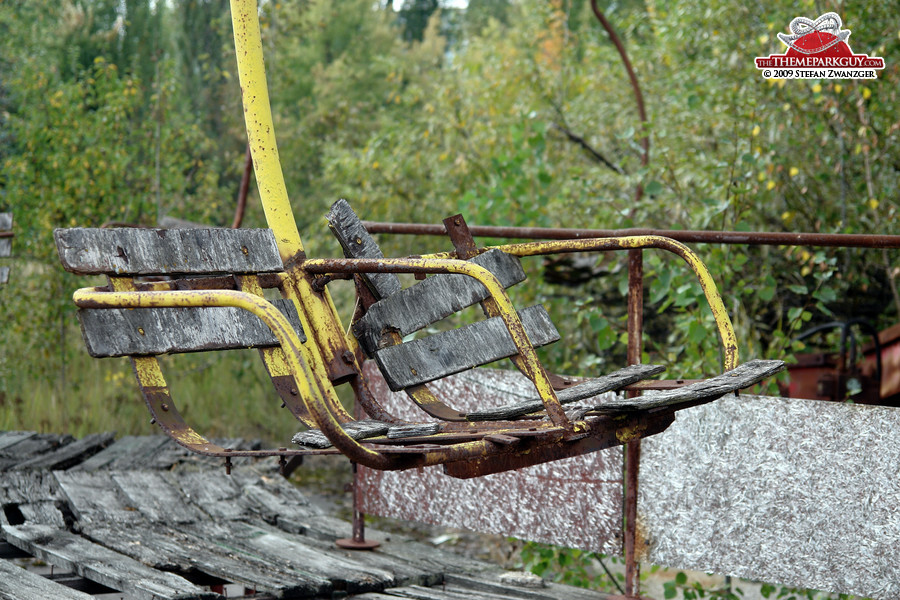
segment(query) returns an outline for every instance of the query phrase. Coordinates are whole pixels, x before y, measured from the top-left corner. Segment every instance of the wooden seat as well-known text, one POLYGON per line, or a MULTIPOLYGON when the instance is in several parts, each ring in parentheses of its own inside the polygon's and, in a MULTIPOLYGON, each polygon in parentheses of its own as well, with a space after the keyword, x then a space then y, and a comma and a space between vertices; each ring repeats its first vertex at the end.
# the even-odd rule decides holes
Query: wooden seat
MULTIPOLYGON (((554 423, 547 418, 545 400, 536 390, 533 398, 501 407, 465 412, 452 408, 452 399, 438 399, 424 384, 504 358, 521 359, 503 320, 485 306, 490 296, 482 284, 466 275, 436 274, 403 289, 396 275, 389 273, 357 274, 357 285, 363 307, 351 327, 365 354, 375 360, 391 390, 403 391, 427 413, 446 423, 398 425, 378 420, 347 424, 343 428, 353 437, 379 444, 400 439, 440 443, 447 438, 460 439, 463 435, 504 441, 509 444, 519 444, 525 429, 553 428, 554 423), (489 315, 482 321, 403 342, 406 337, 479 302, 489 315)), ((653 392, 634 398, 599 399, 604 392, 614 391, 662 372, 665 368, 657 365, 632 365, 605 376, 584 380, 577 385, 554 392, 560 404, 574 406, 565 413, 574 420, 583 420, 590 415, 645 414, 652 410, 670 415, 674 410, 708 401, 750 385, 782 368, 778 361, 752 361, 722 376, 674 390, 653 392)), ((349 259, 384 259, 383 254, 346 201, 335 202, 326 219, 349 259)), ((504 288, 521 282, 526 278, 518 259, 497 249, 473 255, 471 262, 489 269, 504 288)), ((560 337, 544 308, 538 304, 518 312, 532 347, 556 342, 560 337)), ((327 448, 327 438, 313 429, 296 435, 294 443, 327 448)), ((476 474, 500 471, 504 465, 483 461, 476 474)), ((447 465, 448 471, 458 476, 471 476, 472 467, 447 465)))
POLYGON ((660 432, 672 422, 676 410, 709 401, 759 381, 783 367, 779 361, 751 361, 718 377, 674 390, 647 393, 637 398, 607 398, 602 395, 659 374, 663 367, 637 364, 573 385, 563 385, 544 371, 533 349, 559 340, 558 332, 541 304, 514 310, 504 289, 526 280, 518 257, 498 249, 480 251, 457 230, 455 259, 386 259, 346 201, 339 201, 328 214, 329 225, 349 259, 312 259, 296 256, 286 266, 271 230, 68 229, 54 232, 63 267, 74 273, 107 276, 107 286, 79 290, 75 295, 86 346, 93 357, 130 357, 143 395, 154 421, 177 442, 199 453, 226 457, 279 455, 285 460, 294 455, 340 452, 359 463, 383 470, 442 464, 453 477, 471 477, 582 454, 660 432), (156 357, 162 354, 226 350, 257 347, 283 404, 308 429, 294 436, 295 449, 241 450, 217 446, 188 425, 179 413, 156 357), (453 408, 453 398, 439 398, 427 384, 508 357, 534 387, 533 398, 518 398, 507 406, 464 411, 453 408), (344 326, 330 328, 315 305, 328 307, 327 282, 343 273, 354 274, 361 304, 352 326, 354 337, 343 339, 344 326), (392 390, 402 391, 436 422, 407 422, 392 415, 368 390, 361 363, 367 355, 376 362, 392 390), (478 303, 486 314, 483 320, 423 337, 420 332, 478 303), (356 421, 340 403, 334 387, 349 382, 366 417, 356 421), (395 272, 432 273, 404 290, 395 272))

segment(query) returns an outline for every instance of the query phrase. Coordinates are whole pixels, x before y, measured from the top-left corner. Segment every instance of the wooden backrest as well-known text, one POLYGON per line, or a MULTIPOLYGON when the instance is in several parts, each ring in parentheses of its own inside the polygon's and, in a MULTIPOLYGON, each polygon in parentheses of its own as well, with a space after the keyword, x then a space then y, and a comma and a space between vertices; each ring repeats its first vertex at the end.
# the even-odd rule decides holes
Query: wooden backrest
POLYGON ((155 229, 125 228, 106 229, 74 228, 55 230, 54 236, 61 261, 65 269, 71 272, 86 275, 178 275, 228 273, 234 274, 276 272, 284 269, 272 231, 268 229, 155 229))
MULTIPOLYGON (((433 275, 405 289, 401 289, 399 279, 394 274, 377 274, 362 277, 365 283, 379 301, 369 307, 365 315, 353 323, 353 331, 365 352, 376 360, 389 386, 395 391, 431 381, 478 366, 515 355, 517 350, 501 318, 496 317, 405 343, 397 343, 399 338, 419 330, 486 299, 489 294, 482 284, 470 277, 459 274, 443 274, 433 275)), ((331 229, 343 247, 345 255, 352 258, 384 258, 383 254, 346 201, 341 200, 333 205, 327 217, 331 229)), ((506 288, 525 280, 526 276, 517 257, 492 249, 470 260, 490 270, 506 288)), ((522 310, 519 314, 530 340, 535 347, 558 341, 559 335, 543 306, 537 305, 522 310)))
MULTIPOLYGON (((195 229, 173 230, 127 228, 113 229, 77 229, 56 229, 54 236, 63 266, 73 273, 119 277, 152 276, 187 277, 167 283, 171 289, 189 289, 198 286, 207 289, 241 289, 234 276, 281 271, 283 267, 272 231, 267 229, 195 229)), ((278 344, 276 338, 257 316, 241 309, 225 307, 185 308, 104 309, 80 309, 78 313, 86 346, 91 357, 104 357, 145 355, 274 346, 278 344)), ((287 317, 304 342, 305 338, 295 305, 289 300, 281 299, 272 303, 287 317)))

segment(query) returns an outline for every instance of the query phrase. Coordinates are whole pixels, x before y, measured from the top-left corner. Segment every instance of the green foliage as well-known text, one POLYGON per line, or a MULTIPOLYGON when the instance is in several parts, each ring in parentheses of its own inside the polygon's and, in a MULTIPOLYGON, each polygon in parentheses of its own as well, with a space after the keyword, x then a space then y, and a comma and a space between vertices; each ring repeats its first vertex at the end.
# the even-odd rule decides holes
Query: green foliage
POLYGON ((613 575, 603 566, 602 562, 617 563, 622 559, 574 549, 568 549, 532 542, 525 542, 521 551, 522 568, 546 579, 572 586, 594 589, 612 593, 620 591, 624 576, 620 573, 613 575), (617 577, 614 581, 611 577, 617 577))

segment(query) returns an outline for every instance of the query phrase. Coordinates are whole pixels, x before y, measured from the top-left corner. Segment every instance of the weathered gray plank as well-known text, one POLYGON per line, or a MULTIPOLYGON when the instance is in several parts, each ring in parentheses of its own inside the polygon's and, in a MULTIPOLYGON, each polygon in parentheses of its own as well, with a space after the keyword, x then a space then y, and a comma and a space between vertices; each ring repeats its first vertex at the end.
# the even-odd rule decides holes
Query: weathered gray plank
POLYGON ((18 504, 44 501, 58 498, 58 486, 52 474, 44 471, 10 471, 5 473, 0 478, 0 504, 18 504))
POLYGON ((22 515, 26 523, 32 523, 53 526, 59 528, 65 528, 66 526, 64 515, 57 506, 55 502, 49 501, 40 501, 36 502, 23 504, 18 505, 18 509, 22 515))
MULTIPOLYGON (((12 213, 0 213, 0 232, 7 232, 12 230, 12 213)), ((7 257, 11 256, 12 239, 7 237, 0 238, 0 257, 7 257)), ((8 281, 9 267, 0 267, 0 284, 4 284, 8 281)))
MULTIPOLYGON (((92 357, 110 357, 134 355, 145 355, 272 346, 279 344, 271 330, 255 315, 245 310, 231 307, 211 307, 207 308, 87 309, 81 309, 78 313, 86 346, 92 357)), ((272 302, 288 319, 302 341, 306 340, 294 302, 287 299, 279 299, 272 302)))
POLYGON ((36 434, 25 438, 12 445, 6 447, 0 454, 0 471, 10 469, 22 462, 31 458, 57 449, 74 441, 74 437, 70 435, 42 434, 36 434))
POLYGON ((70 472, 85 471, 93 471, 101 469, 118 470, 124 470, 134 468, 143 464, 148 456, 157 456, 163 446, 175 445, 171 439, 164 435, 156 435, 154 436, 124 436, 107 448, 78 465, 69 469, 70 472))
MULTIPOLYGON (((344 424, 342 427, 353 439, 359 440, 386 434, 390 428, 389 424, 373 420, 361 420, 344 424)), ((318 428, 305 431, 293 435, 292 442, 299 445, 316 448, 327 448, 331 446, 331 442, 318 428)))
POLYGON ((735 391, 749 387, 779 372, 784 369, 784 362, 779 360, 753 360, 742 364, 732 370, 712 378, 670 390, 656 390, 646 391, 643 395, 632 398, 621 397, 604 400, 593 407, 598 410, 644 410, 693 402, 704 399, 714 399, 735 391))
POLYGON ((73 228, 55 230, 54 235, 61 261, 66 270, 80 274, 137 275, 158 275, 273 272, 282 270, 283 266, 272 231, 268 229, 141 229, 134 228, 106 229, 73 228))
MULTIPOLYGON (((384 258, 383 254, 375 241, 365 228, 346 200, 341 199, 334 203, 326 217, 329 227, 343 248, 345 255, 349 258, 384 258)), ((398 277, 391 273, 373 273, 362 276, 374 294, 379 298, 385 298, 399 291, 401 287, 398 277)))
POLYGON ((77 519, 82 523, 99 522, 107 522, 133 524, 145 523, 143 516, 134 507, 127 503, 126 499, 112 478, 111 473, 103 471, 83 472, 70 470, 54 472, 62 494, 77 519))
POLYGON ((156 569, 178 572, 199 572, 231 582, 241 584, 258 592, 279 598, 328 597, 333 587, 327 578, 275 565, 263 557, 247 552, 226 540, 213 538, 205 530, 194 533, 181 528, 159 525, 153 528, 134 528, 124 535, 121 529, 98 526, 90 526, 83 533, 91 540, 156 569))
POLYGON ((46 454, 40 455, 15 465, 14 470, 52 470, 65 469, 86 459, 107 447, 114 441, 115 433, 100 433, 89 435, 46 454))
MULTIPOLYGON (((412 286, 383 299, 369 308, 365 315, 354 324, 354 333, 366 352, 371 356, 382 345, 382 337, 386 331, 396 332, 403 336, 421 329, 478 302, 488 297, 487 289, 476 280, 468 276, 459 274, 439 274, 430 277, 412 286)), ((518 258, 495 249, 474 257, 471 262, 490 270, 505 288, 523 281, 526 277, 518 258)))
POLYGON ((438 433, 441 429, 440 423, 421 423, 417 424, 402 425, 390 427, 387 433, 387 437, 393 439, 399 439, 412 437, 432 435, 438 433))
MULTIPOLYGON (((438 333, 425 338, 382 349, 377 352, 375 358, 391 389, 395 391, 418 384, 427 382, 514 355, 517 351, 505 324, 499 316, 456 329, 438 333)), ((519 314, 529 339, 535 347, 546 345, 559 339, 559 335, 543 306, 537 305, 521 310, 519 314)))
MULTIPOLYGON (((398 584, 398 575, 404 577, 418 577, 422 575, 414 566, 401 565, 392 560, 365 560, 371 557, 360 557, 355 553, 350 555, 334 546, 332 542, 324 542, 292 534, 267 526, 236 522, 225 529, 205 524, 202 531, 197 532, 243 552, 259 556, 276 568, 301 572, 313 577, 326 578, 334 587, 351 593, 383 589, 398 584)), ((194 526, 188 526, 189 531, 194 531, 194 526)))
POLYGON ((9 542, 50 564, 106 586, 132 595, 136 598, 151 600, 173 600, 202 599, 219 600, 223 596, 208 592, 177 575, 152 569, 127 556, 91 542, 75 534, 48 526, 27 524, 16 526, 3 525, 2 530, 4 538, 9 542))
POLYGON ((0 232, 5 231, 9 231, 12 229, 13 219, 13 214, 8 212, 0 213, 0 232))
POLYGON ((189 503, 170 473, 158 471, 126 471, 112 473, 111 478, 123 495, 126 505, 136 510, 149 521, 157 523, 163 522, 174 524, 197 522, 203 518, 203 513, 189 503))
MULTIPOLYGON (((611 391, 616 390, 664 371, 666 367, 659 365, 630 365, 611 374, 597 378, 591 379, 572 387, 557 392, 557 396, 561 403, 567 404, 586 399, 611 391)), ((472 421, 487 420, 507 420, 544 409, 541 399, 519 402, 501 407, 474 411, 467 414, 467 418, 472 421)))
POLYGON ((3 452, 8 447, 18 443, 22 440, 36 436, 38 434, 33 431, 8 431, 0 433, 0 452, 3 452))
POLYGON ((0 600, 92 600, 94 597, 51 581, 42 576, 4 560, 0 560, 0 600))
POLYGON ((741 394, 679 412, 677 419, 665 432, 643 440, 638 505, 645 552, 641 559, 675 568, 721 573, 780 584, 885 600, 900 598, 900 481, 898 477, 900 416, 898 408, 747 395, 741 394))
POLYGON ((10 268, 5 266, 0 266, 0 284, 4 284, 8 283, 9 279, 10 268))

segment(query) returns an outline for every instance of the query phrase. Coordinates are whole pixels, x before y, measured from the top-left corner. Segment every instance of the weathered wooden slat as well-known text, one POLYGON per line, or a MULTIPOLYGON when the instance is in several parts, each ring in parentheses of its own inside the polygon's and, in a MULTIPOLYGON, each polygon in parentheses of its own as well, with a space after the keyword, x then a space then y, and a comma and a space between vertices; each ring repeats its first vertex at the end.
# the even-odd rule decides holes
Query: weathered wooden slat
POLYGON ((611 399, 604 399, 602 403, 595 405, 595 410, 612 410, 635 411, 695 402, 702 400, 711 400, 732 392, 749 387, 779 372, 784 369, 784 362, 779 360, 753 360, 742 364, 732 370, 712 378, 674 389, 661 391, 657 390, 646 391, 642 396, 631 398, 622 397, 611 399))
POLYGON ((315 577, 326 578, 337 588, 352 593, 384 589, 397 583, 397 570, 405 576, 422 576, 416 567, 407 568, 392 561, 362 561, 354 554, 349 556, 331 543, 326 543, 301 536, 293 535, 268 526, 234 522, 226 529, 219 528, 212 524, 205 524, 199 534, 229 545, 243 552, 261 557, 276 568, 303 573, 315 577))
POLYGON ((65 519, 63 514, 57 506, 55 502, 49 501, 44 501, 17 505, 18 509, 26 523, 30 523, 54 526, 61 529, 66 527, 65 519))
POLYGON ((0 232, 5 231, 9 231, 12 229, 13 219, 13 214, 8 212, 0 213, 0 232))
POLYGON ((283 266, 272 231, 268 229, 142 229, 135 228, 102 229, 75 228, 55 230, 54 235, 62 264, 68 271, 88 275, 162 275, 275 272, 283 270, 283 266))
MULTIPOLYGON (((148 355, 272 346, 278 342, 271 330, 255 315, 245 310, 230 307, 185 308, 107 309, 81 309, 78 313, 86 346, 92 357, 112 357, 134 355, 148 355)), ((272 302, 288 319, 302 341, 306 340, 294 302, 287 299, 277 299, 272 302)))
POLYGON ((13 469, 18 470, 51 470, 64 469, 79 463, 110 445, 115 437, 115 433, 107 433, 91 434, 46 454, 42 454, 17 464, 13 469))
MULTIPOLYGON (((386 434, 390 428, 389 424, 373 420, 361 420, 344 424, 342 427, 353 439, 359 440, 386 434)), ((316 448, 327 448, 331 446, 331 442, 318 428, 305 431, 293 435, 292 442, 299 445, 316 448)))
POLYGON ((415 424, 396 426, 391 427, 387 432, 387 437, 391 439, 399 439, 411 437, 424 436, 432 435, 438 433, 441 429, 440 423, 420 423, 415 424))
POLYGON ((91 542, 75 534, 47 526, 26 524, 17 526, 2 526, 3 537, 9 542, 46 562, 116 590, 131 594, 136 598, 151 600, 220 600, 223 596, 206 591, 175 574, 152 569, 127 556, 91 542))
POLYGON ((0 452, 3 452, 7 448, 28 438, 34 437, 37 433, 33 431, 9 431, 0 433, 0 452))
MULTIPOLYGON (((557 392, 557 397, 562 404, 567 404, 593 397, 603 393, 620 389, 625 386, 663 372, 666 367, 659 365, 631 365, 608 375, 588 380, 574 387, 562 390, 557 392)), ((507 420, 544 409, 543 404, 539 398, 496 408, 479 410, 467 413, 467 419, 471 421, 492 420, 507 420)))
POLYGON ((70 435, 42 434, 37 434, 23 439, 16 444, 6 447, 0 454, 0 472, 14 467, 21 462, 35 456, 57 449, 74 441, 74 437, 70 435))
POLYGON ((327 578, 273 565, 263 557, 247 552, 224 540, 214 538, 202 531, 197 533, 164 525, 159 525, 153 528, 135 528, 124 536, 121 529, 102 527, 89 527, 84 532, 91 540, 156 569, 179 572, 198 572, 233 583, 239 583, 261 594, 278 598, 330 597, 333 587, 327 578))
POLYGON ((4 473, 0 479, 0 504, 18 504, 54 500, 58 498, 58 486, 55 478, 51 473, 44 471, 11 471, 4 473))
POLYGON ((167 472, 153 471, 127 471, 112 473, 112 479, 123 494, 126 505, 136 510, 150 522, 176 524, 197 522, 203 518, 203 513, 189 503, 171 476, 167 472))
MULTIPOLYGON (((346 200, 342 199, 333 204, 326 217, 329 227, 343 248, 345 255, 349 258, 384 258, 383 254, 375 241, 365 228, 346 200)), ((397 275, 390 273, 363 274, 363 278, 377 298, 385 298, 399 291, 401 286, 397 275)))
POLYGON ((0 600, 94 600, 92 596, 51 581, 42 576, 4 560, 0 560, 0 600))
POLYGON ((171 439, 163 435, 154 436, 124 436, 107 448, 78 465, 70 468, 68 472, 93 471, 101 469, 116 470, 122 470, 131 469, 141 465, 150 456, 157 456, 163 446, 175 445, 171 439))
MULTIPOLYGON (((371 356, 382 344, 382 337, 386 331, 395 332, 403 336, 414 332, 487 298, 489 293, 477 280, 462 274, 438 274, 430 277, 410 287, 383 299, 369 308, 365 315, 354 324, 354 332, 364 349, 371 356)), ((473 258, 470 262, 484 267, 493 273, 504 287, 509 287, 524 280, 526 276, 517 258, 497 250, 492 250, 473 258)))
POLYGON ((0 269, 0 285, 8 283, 9 279, 10 268, 3 265, 0 269))
MULTIPOLYGON (((437 379, 517 354, 516 348, 501 317, 495 317, 456 329, 438 333, 425 338, 382 349, 377 352, 375 358, 391 389, 395 391, 437 379)), ((543 306, 535 305, 522 310, 519 314, 529 339, 536 348, 559 340, 559 335, 543 306)))
POLYGON ((82 523, 103 522, 130 524, 147 524, 139 511, 127 503, 125 496, 118 488, 110 473, 105 471, 89 472, 70 471, 55 471, 55 476, 60 488, 61 496, 66 499, 69 507, 76 518, 82 523))

